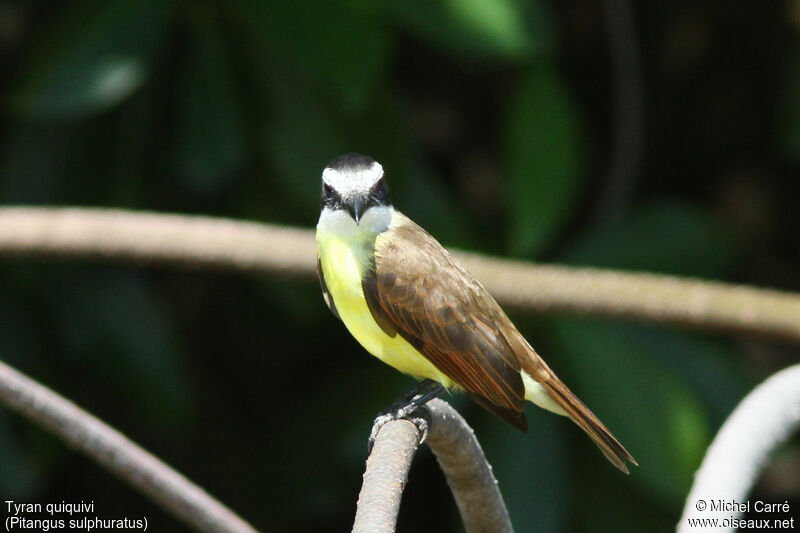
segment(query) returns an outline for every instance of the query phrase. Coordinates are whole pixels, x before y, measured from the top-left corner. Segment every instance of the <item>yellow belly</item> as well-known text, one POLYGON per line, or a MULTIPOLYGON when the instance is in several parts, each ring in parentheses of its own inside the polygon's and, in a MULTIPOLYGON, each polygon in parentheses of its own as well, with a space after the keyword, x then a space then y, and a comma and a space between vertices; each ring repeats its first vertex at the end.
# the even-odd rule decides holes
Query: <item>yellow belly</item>
POLYGON ((362 283, 362 272, 368 268, 372 245, 366 242, 346 242, 337 235, 317 233, 320 262, 329 293, 344 324, 357 341, 371 354, 398 370, 418 378, 431 378, 448 387, 452 387, 452 382, 421 354, 398 334, 394 337, 388 337, 373 318, 363 294, 362 283))

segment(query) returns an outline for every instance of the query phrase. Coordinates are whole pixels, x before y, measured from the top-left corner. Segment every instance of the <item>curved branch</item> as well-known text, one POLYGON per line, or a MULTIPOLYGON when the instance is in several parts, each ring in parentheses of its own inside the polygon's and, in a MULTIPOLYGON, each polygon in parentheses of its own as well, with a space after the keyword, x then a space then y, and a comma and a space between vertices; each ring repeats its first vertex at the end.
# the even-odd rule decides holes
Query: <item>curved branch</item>
POLYGON ((400 419, 385 424, 379 431, 368 459, 357 504, 357 508, 352 533, 394 533, 401 500, 413 457, 417 449, 421 435, 415 424, 407 420, 400 419))
POLYGON ((198 531, 237 533, 255 533, 255 529, 200 488, 115 430, 64 398, 0 361, 0 400, 18 413, 40 425, 120 478, 147 496, 158 505, 198 531))
POLYGON ((432 425, 426 441, 437 458, 457 503, 465 528, 466 532, 481 532, 512 533, 513 530, 506 507, 491 468, 472 429, 455 409, 443 400, 436 399, 425 404, 432 415, 432 425))
MULTIPOLYGON (((775 374, 757 387, 740 403, 723 425, 707 451, 685 505, 678 529, 679 533, 697 531, 697 526, 691 527, 688 519, 718 518, 723 519, 739 515, 738 509, 712 510, 712 503, 721 500, 727 502, 744 502, 752 487, 775 449, 788 440, 790 436, 800 428, 800 365, 794 365, 775 374)), ((730 527, 727 531, 734 531, 736 527, 730 527)))
MULTIPOLYGON (((431 415, 431 426, 426 440, 442 468, 457 504, 467 533, 487 532, 508 533, 513 532, 506 508, 491 469, 472 430, 458 413, 446 402, 435 398, 423 406, 431 415)), ((402 494, 411 464, 421 436, 418 427, 410 421, 401 419, 386 424, 380 429, 369 457, 359 498, 353 533, 394 533, 402 494)))
MULTIPOLYGON (((15 255, 111 259, 155 263, 176 263, 312 279, 316 274, 316 249, 312 231, 233 220, 101 209, 55 208, 0 208, 0 254, 15 255)), ((519 308, 540 311, 557 311, 629 318, 660 323, 674 323, 693 327, 751 334, 800 342, 800 295, 778 291, 666 276, 558 266, 545 266, 466 253, 457 253, 465 265, 501 303, 519 308)))

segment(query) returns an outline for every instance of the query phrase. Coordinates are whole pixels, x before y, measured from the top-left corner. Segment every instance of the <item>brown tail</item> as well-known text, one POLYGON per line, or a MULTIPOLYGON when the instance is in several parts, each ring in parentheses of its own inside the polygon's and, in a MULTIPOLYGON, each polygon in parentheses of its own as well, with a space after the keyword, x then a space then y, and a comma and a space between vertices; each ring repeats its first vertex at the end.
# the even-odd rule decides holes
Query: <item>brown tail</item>
POLYGON ((630 474, 626 462, 639 466, 637 462, 605 426, 567 387, 548 366, 513 325, 503 329, 503 333, 516 355, 523 371, 542 386, 550 397, 564 410, 571 420, 579 426, 594 442, 610 462, 624 473, 630 474))
POLYGON ((595 443, 610 462, 627 475, 629 471, 626 462, 630 462, 638 467, 638 463, 635 460, 606 427, 566 386, 563 382, 550 371, 546 377, 539 382, 554 401, 566 411, 571 420, 577 424, 595 443))

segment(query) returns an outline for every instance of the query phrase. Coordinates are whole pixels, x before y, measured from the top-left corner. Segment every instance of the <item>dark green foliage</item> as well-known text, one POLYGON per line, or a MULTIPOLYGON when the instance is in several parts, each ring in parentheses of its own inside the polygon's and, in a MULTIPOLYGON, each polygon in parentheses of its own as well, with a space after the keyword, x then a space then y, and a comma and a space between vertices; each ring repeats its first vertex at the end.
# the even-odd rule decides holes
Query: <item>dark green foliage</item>
POLYGON ((581 154, 578 130, 579 126, 577 113, 571 100, 570 91, 563 83, 554 67, 547 65, 536 65, 519 80, 509 106, 506 142, 507 146, 508 204, 514 216, 509 221, 508 238, 510 251, 518 255, 529 255, 541 250, 561 228, 565 218, 571 215, 580 185, 581 154))
POLYGON ((76 2, 46 30, 40 40, 36 42, 19 79, 19 85, 11 99, 12 107, 22 116, 45 119, 82 117, 105 110, 127 98, 146 81, 155 55, 173 11, 174 2, 157 0, 124 0, 112 3, 95 1, 76 2))
MULTIPOLYGON (((644 150, 629 200, 606 207, 611 153, 631 147, 614 145, 613 72, 601 3, 501 0, 372 2, 365 0, 187 2, 158 0, 0 1, 0 203, 107 206, 214 215, 312 227, 318 214, 320 172, 326 163, 346 150, 370 154, 384 164, 395 204, 447 245, 525 259, 703 277, 799 290, 798 220, 800 132, 800 69, 796 22, 782 4, 637 4, 635 16, 645 101, 644 150)), ((186 270, 5 259, 0 268, 0 357, 105 419, 192 478, 265 531, 347 531, 352 520, 372 417, 413 383, 366 355, 323 305, 316 282, 301 283, 186 270)), ((545 359, 617 435, 642 465, 626 478, 613 469, 578 430, 562 418, 529 408, 530 433, 525 436, 460 397, 450 398, 477 429, 519 532, 672 531, 693 474, 711 437, 742 395, 765 376, 796 358, 797 352, 766 343, 727 341, 709 334, 598 320, 516 315, 514 319, 545 359)), ((94 500, 104 516, 149 516, 154 531, 175 531, 182 527, 115 479, 16 416, 0 410, 0 496, 27 501, 94 500)), ((433 460, 424 452, 413 468, 400 522, 400 531, 461 531, 455 507, 433 460)))

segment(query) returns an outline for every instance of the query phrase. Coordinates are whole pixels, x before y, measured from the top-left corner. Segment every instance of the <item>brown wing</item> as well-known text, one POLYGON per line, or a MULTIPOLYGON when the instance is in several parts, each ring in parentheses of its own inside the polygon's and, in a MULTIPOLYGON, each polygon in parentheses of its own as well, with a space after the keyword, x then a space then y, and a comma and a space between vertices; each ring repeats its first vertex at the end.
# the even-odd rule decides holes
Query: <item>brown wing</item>
POLYGON ((373 316, 389 336, 399 334, 417 349, 441 371, 469 393, 476 401, 523 431, 527 431, 527 423, 522 413, 524 406, 524 386, 521 378, 519 361, 498 325, 505 316, 500 308, 477 281, 462 268, 438 242, 411 221, 392 230, 391 237, 385 240, 376 259, 374 271, 363 280, 364 294, 373 316))
POLYGON ((416 348, 440 370, 468 392, 473 399, 523 431, 528 429, 523 413, 524 405, 524 387, 520 374, 521 368, 543 387, 547 393, 595 443, 612 464, 628 474, 626 462, 638 464, 599 419, 570 391, 526 341, 488 292, 429 234, 410 221, 392 230, 391 236, 385 239, 376 260, 374 272, 363 280, 364 294, 373 316, 388 335, 399 334, 416 348))

